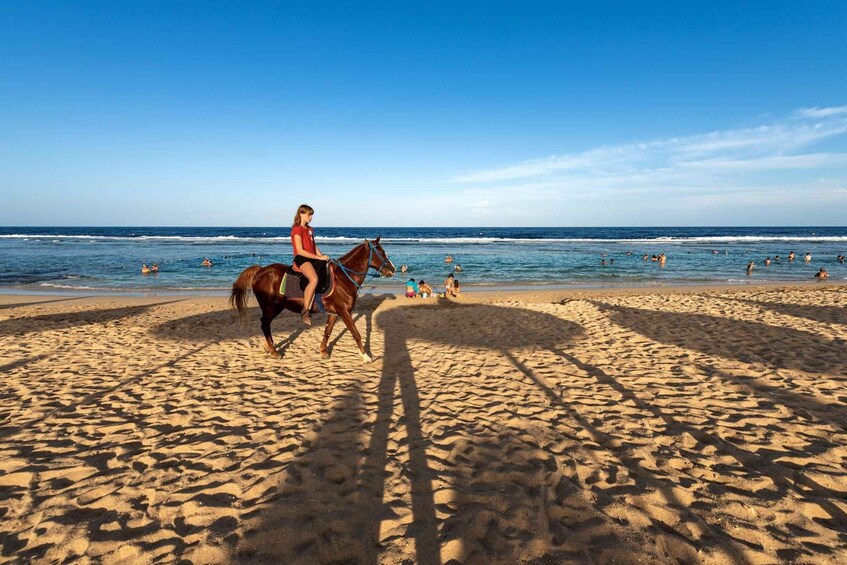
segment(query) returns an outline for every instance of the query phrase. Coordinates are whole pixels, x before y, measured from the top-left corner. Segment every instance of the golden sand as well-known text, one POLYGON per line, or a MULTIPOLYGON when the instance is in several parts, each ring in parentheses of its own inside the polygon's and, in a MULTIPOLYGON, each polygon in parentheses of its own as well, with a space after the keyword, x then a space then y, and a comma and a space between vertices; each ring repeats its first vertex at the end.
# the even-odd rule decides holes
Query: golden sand
POLYGON ((469 294, 455 301, 407 299, 391 295, 361 297, 356 322, 376 360, 363 364, 351 337, 337 324, 329 361, 318 358, 323 317, 308 329, 286 313, 273 326, 282 361, 263 354, 256 307, 245 329, 223 299, 0 296, 0 560, 17 562, 370 563, 847 563, 847 287, 821 284, 803 287, 469 294))

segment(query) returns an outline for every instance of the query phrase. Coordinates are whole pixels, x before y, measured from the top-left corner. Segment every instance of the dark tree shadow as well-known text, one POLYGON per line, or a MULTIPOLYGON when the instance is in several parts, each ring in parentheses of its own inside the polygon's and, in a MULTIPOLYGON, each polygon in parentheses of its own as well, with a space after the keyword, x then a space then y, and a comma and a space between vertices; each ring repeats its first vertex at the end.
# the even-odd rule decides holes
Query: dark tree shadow
POLYGON ((39 361, 48 357, 49 356, 45 354, 41 354, 32 357, 12 362, 2 366, 0 366, 0 373, 9 372, 13 370, 39 361))
MULTIPOLYGON (((610 305, 604 302, 594 301, 595 306, 608 314, 612 322, 655 341, 697 350, 721 358, 729 357, 748 363, 759 362, 779 368, 810 370, 814 366, 821 366, 822 360, 830 359, 832 363, 823 366, 837 373, 839 365, 845 362, 839 356, 838 344, 812 333, 754 322, 740 321, 704 315, 654 311, 610 305), (727 336, 741 335, 746 344, 734 344, 727 336)), ((844 412, 817 399, 786 387, 775 386, 754 378, 740 378, 706 365, 699 365, 704 374, 715 376, 731 384, 754 391, 766 401, 775 400, 802 416, 812 415, 817 419, 847 430, 847 416, 844 412)))
MULTIPOLYGON (((668 433, 687 433, 703 444, 715 447, 719 452, 730 456, 751 474, 765 476, 771 479, 777 489, 776 497, 783 497, 790 491, 802 499, 811 493, 816 504, 830 515, 830 519, 822 522, 828 527, 837 529, 841 525, 847 524, 847 514, 828 498, 843 498, 846 493, 827 488, 813 480, 800 470, 781 465, 758 453, 748 451, 715 435, 665 414, 657 407, 646 403, 616 379, 598 367, 583 362, 564 351, 559 351, 561 356, 603 384, 615 390, 625 399, 630 401, 642 411, 662 420, 666 424, 668 433)), ((762 546, 751 546, 749 542, 733 537, 726 529, 713 527, 720 534, 741 544, 762 551, 762 546)), ((707 457, 694 452, 689 452, 688 457, 695 461, 707 457)), ((774 498, 774 493, 767 493, 763 495, 769 499, 774 498)), ((746 496, 757 497, 757 493, 749 492, 746 496)), ((739 553, 736 557, 743 562, 739 553)))
POLYGON ((85 296, 81 296, 77 297, 73 297, 57 299, 51 299, 39 301, 14 303, 4 304, 0 304, 0 310, 19 308, 30 306, 34 306, 51 303, 86 299, 91 297, 85 296))
POLYGON ((68 329, 85 325, 100 324, 111 322, 138 315, 155 307, 182 301, 180 299, 135 306, 107 309, 86 310, 77 312, 56 313, 29 317, 16 318, 0 321, 0 336, 68 329))
POLYGON ((136 381, 161 369, 174 367, 177 363, 209 347, 210 343, 205 343, 177 357, 155 366, 139 374, 128 377, 111 386, 92 393, 84 394, 78 396, 66 406, 55 408, 23 424, 16 426, 0 426, 0 438, 12 436, 22 431, 65 411, 73 411, 80 406, 97 402, 109 394, 118 390, 130 383, 136 381))
MULTIPOLYGON (((486 305, 464 305, 449 303, 442 306, 416 305, 412 316, 407 308, 394 308, 378 314, 376 321, 385 334, 385 350, 384 367, 378 390, 378 408, 377 419, 370 439, 366 469, 385 470, 388 460, 388 439, 393 426, 404 426, 409 454, 408 472, 411 489, 414 526, 409 532, 415 539, 417 562, 423 564, 441 563, 439 539, 432 482, 435 476, 427 460, 426 449, 429 442, 422 429, 420 395, 408 346, 410 338, 463 347, 490 347, 510 335, 512 347, 565 347, 583 333, 580 326, 548 315, 523 310, 509 309, 486 305), (394 406, 397 386, 404 416, 395 423, 394 406)), ((385 475, 375 472, 366 491, 374 493, 371 533, 377 539, 381 520, 391 517, 386 508, 380 509, 385 475)))
MULTIPOLYGON (((847 325, 847 304, 839 306, 804 305, 785 303, 762 301, 730 297, 724 299, 752 305, 767 309, 777 313, 828 324, 834 324, 847 325)), ((843 296, 847 297, 847 293, 843 296)))
POLYGON ((808 332, 749 321, 736 320, 703 314, 658 311, 613 305, 593 300, 594 305, 607 315, 613 323, 629 329, 654 341, 699 351, 715 357, 730 358, 747 363, 760 363, 776 368, 825 373, 843 376, 847 375, 847 356, 843 355, 847 344, 842 340, 833 340, 808 332), (738 338, 739 344, 733 344, 731 340, 738 338))
POLYGON ((367 415, 358 390, 352 388, 345 391, 335 400, 331 414, 315 431, 317 436, 313 442, 302 445, 303 451, 285 470, 285 481, 276 493, 265 498, 261 507, 243 516, 248 521, 255 520, 255 525, 246 530, 236 549, 236 558, 239 563, 279 563, 296 564, 319 563, 376 563, 376 545, 367 532, 371 512, 370 493, 363 493, 360 463, 365 444, 363 429, 367 415))

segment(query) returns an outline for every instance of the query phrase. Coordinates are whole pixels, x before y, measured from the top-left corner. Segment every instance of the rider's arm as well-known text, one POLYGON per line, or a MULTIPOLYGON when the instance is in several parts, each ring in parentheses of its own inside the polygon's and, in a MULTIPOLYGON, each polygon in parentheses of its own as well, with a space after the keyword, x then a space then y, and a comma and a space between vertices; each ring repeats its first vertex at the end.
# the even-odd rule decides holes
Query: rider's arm
POLYGON ((313 254, 304 250, 302 242, 302 236, 299 234, 294 234, 293 238, 294 242, 294 246, 297 254, 305 257, 314 259, 325 260, 329 258, 318 251, 318 254, 313 254))

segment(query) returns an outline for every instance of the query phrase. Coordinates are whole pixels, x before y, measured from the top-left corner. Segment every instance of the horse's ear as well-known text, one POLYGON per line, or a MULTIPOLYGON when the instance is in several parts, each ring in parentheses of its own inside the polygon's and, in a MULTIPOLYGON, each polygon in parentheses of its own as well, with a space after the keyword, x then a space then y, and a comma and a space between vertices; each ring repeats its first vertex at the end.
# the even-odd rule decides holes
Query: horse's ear
POLYGON ((377 236, 375 240, 372 242, 376 244, 380 242, 379 241, 381 237, 382 236, 377 236))

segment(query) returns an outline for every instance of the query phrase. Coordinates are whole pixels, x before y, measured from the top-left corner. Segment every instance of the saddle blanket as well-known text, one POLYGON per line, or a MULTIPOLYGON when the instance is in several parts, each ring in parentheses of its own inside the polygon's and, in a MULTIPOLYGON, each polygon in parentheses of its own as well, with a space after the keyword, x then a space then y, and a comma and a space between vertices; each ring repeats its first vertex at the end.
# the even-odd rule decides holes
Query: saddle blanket
MULTIPOLYGON (((302 299, 304 296, 304 291, 309 282, 301 273, 294 271, 292 266, 289 266, 284 275, 280 287, 279 292, 287 298, 294 299, 302 299)), ((330 296, 334 290, 335 284, 335 280, 328 263, 325 269, 321 269, 318 274, 319 278, 316 290, 315 301, 318 308, 321 312, 325 311, 323 306, 322 299, 330 296)))

